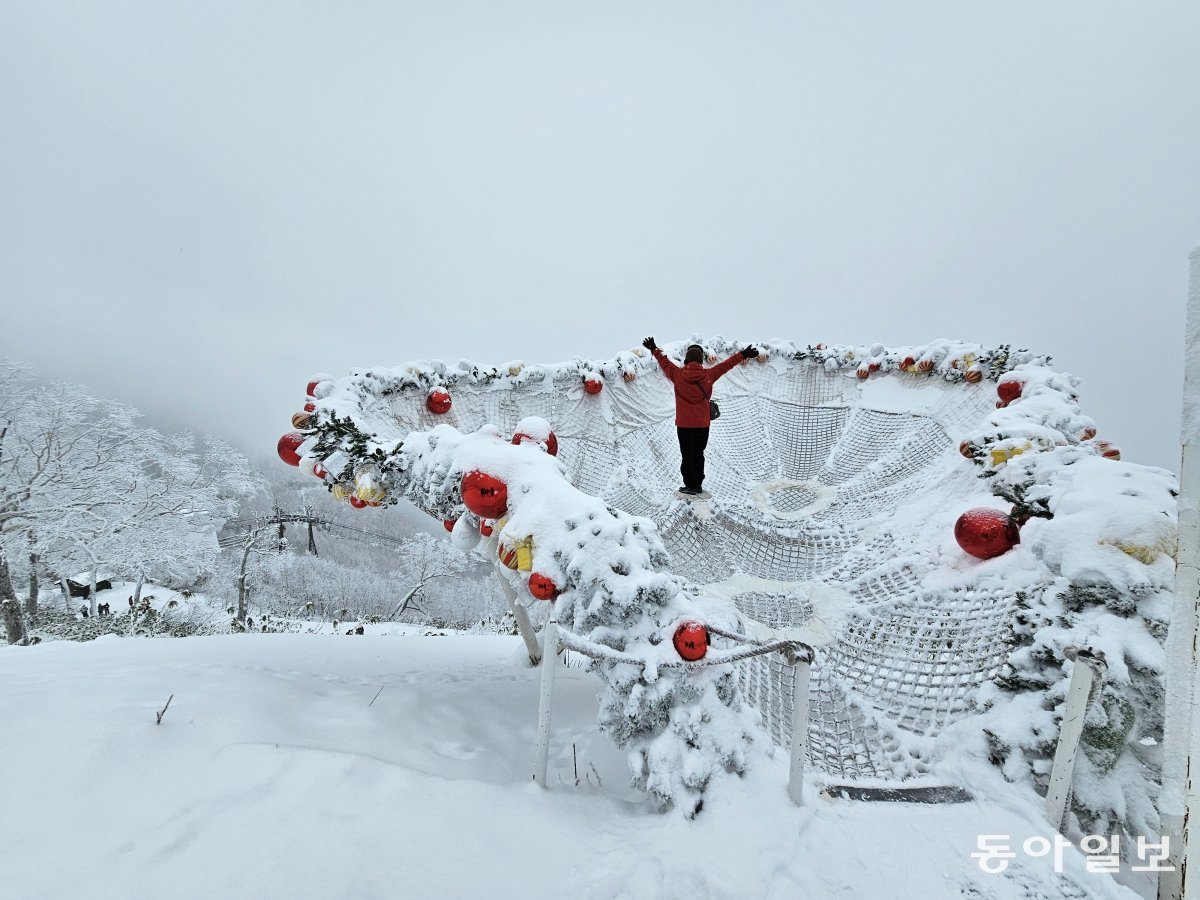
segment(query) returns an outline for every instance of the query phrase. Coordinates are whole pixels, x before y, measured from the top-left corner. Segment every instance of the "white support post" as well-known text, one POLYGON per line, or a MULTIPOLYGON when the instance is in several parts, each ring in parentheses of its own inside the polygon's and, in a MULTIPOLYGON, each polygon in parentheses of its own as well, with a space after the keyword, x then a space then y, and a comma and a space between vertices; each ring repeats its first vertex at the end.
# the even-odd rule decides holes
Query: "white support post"
POLYGON ((520 634, 525 644, 532 665, 536 665, 541 661, 542 653, 536 635, 524 606, 517 602, 516 595, 505 574, 498 571, 497 575, 510 610, 513 614, 520 634))
POLYGON ((1167 668, 1166 680, 1163 788, 1159 804, 1163 836, 1169 840, 1168 871, 1159 875, 1158 900, 1196 900, 1200 895, 1200 877, 1189 878, 1189 863, 1200 859, 1200 830, 1189 826, 1191 819, 1200 812, 1192 761, 1200 759, 1200 748, 1195 747, 1200 734, 1194 726, 1197 713, 1198 645, 1200 641, 1200 246, 1191 252, 1185 345, 1181 446, 1180 492, 1178 499, 1178 542, 1174 601, 1166 645, 1167 668))
POLYGON ((556 620, 552 616, 546 625, 544 631, 544 652, 542 665, 537 732, 537 743, 533 776, 534 780, 544 788, 548 787, 547 780, 551 712, 558 645, 556 620))
POLYGON ((1069 648, 1066 652, 1068 658, 1074 659, 1074 666, 1068 688, 1064 711, 1047 793, 1045 807, 1047 819, 1056 831, 1061 831, 1072 784, 1072 778, 1088 705, 1096 675, 1089 661, 1078 656, 1069 648))
POLYGON ((803 805, 804 760, 807 744, 808 722, 808 706, 810 685, 811 659, 800 660, 793 658, 794 672, 793 699, 792 736, 788 790, 789 797, 798 807, 803 805))

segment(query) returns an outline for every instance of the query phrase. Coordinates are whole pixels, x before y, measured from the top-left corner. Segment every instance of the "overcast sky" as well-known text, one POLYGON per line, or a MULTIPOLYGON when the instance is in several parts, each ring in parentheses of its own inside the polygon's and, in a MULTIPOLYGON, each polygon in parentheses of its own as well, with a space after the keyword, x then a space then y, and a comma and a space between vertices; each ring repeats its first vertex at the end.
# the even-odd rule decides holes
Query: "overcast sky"
POLYGON ((219 432, 248 450, 271 454, 312 373, 430 358, 541 362, 610 356, 652 333, 664 341, 700 332, 742 339, 907 344, 943 337, 1033 348, 1083 379, 1082 406, 1130 459, 1176 469, 1188 252, 1200 239, 1200 4, 1189 2, 661 2, 86 2, 0 0, 0 353, 142 408, 156 424, 219 432))

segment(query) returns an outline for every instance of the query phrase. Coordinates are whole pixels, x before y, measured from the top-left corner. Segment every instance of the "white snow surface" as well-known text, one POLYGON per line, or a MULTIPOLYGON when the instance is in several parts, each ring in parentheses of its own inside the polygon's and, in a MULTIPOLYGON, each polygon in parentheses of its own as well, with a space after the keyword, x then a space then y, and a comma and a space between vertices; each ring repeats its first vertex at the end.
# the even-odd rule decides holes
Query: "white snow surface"
POLYGON ((0 810, 0 895, 23 898, 538 898, 918 898, 1135 897, 1106 875, 1087 872, 1081 854, 1068 847, 1062 873, 1019 850, 1025 838, 1049 835, 1036 804, 1013 792, 986 766, 959 772, 977 798, 964 804, 926 805, 829 799, 810 777, 805 808, 794 807, 785 795, 786 761, 777 757, 713 786, 697 819, 658 815, 644 795, 627 787, 626 762, 594 725, 598 680, 578 669, 560 668, 556 688, 548 791, 530 783, 540 671, 521 664, 518 638, 295 635, 245 635, 171 640, 105 639, 0 649, 0 678, 5 686, 5 756, 4 803, 0 810), (1018 855, 1004 874, 985 874, 971 856, 979 834, 1007 834, 1018 855), (174 695, 160 726, 154 715, 174 695))

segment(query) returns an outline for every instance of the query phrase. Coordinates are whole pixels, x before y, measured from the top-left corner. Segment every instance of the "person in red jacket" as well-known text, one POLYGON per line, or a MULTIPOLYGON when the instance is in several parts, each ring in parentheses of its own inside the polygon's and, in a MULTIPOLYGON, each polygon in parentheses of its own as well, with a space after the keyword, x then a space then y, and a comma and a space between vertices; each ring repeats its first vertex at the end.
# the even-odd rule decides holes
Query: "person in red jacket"
POLYGON ((679 492, 690 495, 702 494, 704 476, 704 454, 708 440, 711 421, 710 404, 714 382, 744 359, 757 357, 760 351, 750 345, 711 368, 703 366, 704 352, 702 346, 693 344, 687 348, 683 368, 675 365, 656 344, 653 336, 643 340, 643 346, 650 350, 674 388, 676 407, 676 423, 682 461, 680 469, 684 483, 679 492))

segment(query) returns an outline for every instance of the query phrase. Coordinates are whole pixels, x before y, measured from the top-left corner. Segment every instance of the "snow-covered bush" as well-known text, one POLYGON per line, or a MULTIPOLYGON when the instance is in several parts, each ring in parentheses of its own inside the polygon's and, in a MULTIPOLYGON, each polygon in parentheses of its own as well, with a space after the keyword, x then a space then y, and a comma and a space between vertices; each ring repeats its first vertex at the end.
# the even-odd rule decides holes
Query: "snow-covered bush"
POLYGON ((982 688, 975 699, 983 717, 969 726, 983 728, 990 755, 1010 780, 1027 780, 1046 789, 1073 664, 1064 653, 1067 647, 1087 648, 1103 657, 1108 671, 1088 711, 1074 784, 1073 807, 1085 832, 1151 834, 1159 830, 1155 804, 1160 782, 1165 657, 1163 648, 1170 611, 1176 532, 1175 477, 1167 471, 1100 457, 1092 421, 1077 413, 1073 379, 1038 367, 1018 367, 1010 377, 1022 381, 1021 398, 1000 411, 970 441, 995 494, 1013 503, 1014 517, 1027 520, 1021 531, 1022 544, 1046 570, 1039 588, 1019 592, 1013 647, 1000 678, 982 688))

